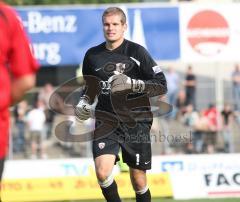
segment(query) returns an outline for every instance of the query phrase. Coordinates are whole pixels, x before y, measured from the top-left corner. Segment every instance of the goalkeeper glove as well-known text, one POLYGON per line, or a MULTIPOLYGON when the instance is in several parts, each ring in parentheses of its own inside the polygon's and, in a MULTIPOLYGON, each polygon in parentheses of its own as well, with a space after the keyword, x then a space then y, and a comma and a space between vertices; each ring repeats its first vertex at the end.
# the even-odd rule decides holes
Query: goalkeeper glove
POLYGON ((132 79, 124 74, 120 73, 119 73, 110 77, 108 81, 111 85, 111 92, 113 93, 122 92, 130 90, 133 92, 137 93, 138 92, 143 92, 145 88, 145 84, 144 81, 140 80, 132 79))
POLYGON ((91 117, 91 105, 89 103, 89 98, 86 96, 84 96, 80 98, 79 102, 75 107, 75 114, 77 118, 81 121, 84 121, 91 117))

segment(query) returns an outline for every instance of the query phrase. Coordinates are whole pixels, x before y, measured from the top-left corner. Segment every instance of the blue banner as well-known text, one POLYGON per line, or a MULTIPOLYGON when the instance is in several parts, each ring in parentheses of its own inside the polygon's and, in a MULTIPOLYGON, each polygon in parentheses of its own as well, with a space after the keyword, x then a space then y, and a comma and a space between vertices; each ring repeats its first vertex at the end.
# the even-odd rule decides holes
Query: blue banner
MULTIPOLYGON (((33 45, 34 53, 42 66, 51 66, 76 65, 81 64, 85 53, 89 47, 95 46, 104 41, 102 30, 102 25, 101 18, 104 8, 82 7, 69 8, 59 7, 61 8, 51 7, 28 7, 26 8, 17 8, 17 11, 23 20, 24 26, 29 35, 33 45)), ((126 8, 125 11, 128 17, 128 25, 129 29, 127 38, 137 42, 146 47, 155 60, 176 60, 180 58, 179 31, 179 24, 178 7, 135 8, 126 8)))

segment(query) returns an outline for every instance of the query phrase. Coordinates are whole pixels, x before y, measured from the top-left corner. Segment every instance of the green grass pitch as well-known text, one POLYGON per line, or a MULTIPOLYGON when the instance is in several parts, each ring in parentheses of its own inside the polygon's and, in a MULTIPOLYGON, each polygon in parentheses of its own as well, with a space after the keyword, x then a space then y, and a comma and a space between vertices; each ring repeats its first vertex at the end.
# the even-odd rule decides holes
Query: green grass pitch
MULTIPOLYGON (((170 199, 160 198, 158 199, 154 198, 153 197, 152 202, 239 202, 240 200, 240 198, 231 198, 215 199, 204 199, 188 200, 178 200, 170 199)), ((83 201, 61 201, 64 202, 106 202, 103 200, 85 200, 83 201)), ((126 199, 121 202, 135 202, 135 200, 133 199, 126 199)))

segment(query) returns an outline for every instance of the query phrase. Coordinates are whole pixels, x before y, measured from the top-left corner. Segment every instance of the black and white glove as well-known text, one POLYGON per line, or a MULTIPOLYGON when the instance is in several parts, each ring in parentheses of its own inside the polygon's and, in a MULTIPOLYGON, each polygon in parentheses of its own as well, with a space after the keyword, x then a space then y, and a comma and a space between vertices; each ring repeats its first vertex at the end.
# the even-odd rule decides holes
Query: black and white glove
POLYGON ((75 114, 78 120, 83 121, 84 121, 91 117, 91 105, 89 104, 89 100, 87 96, 82 96, 84 97, 81 97, 78 103, 75 107, 75 114))
POLYGON ((124 74, 117 72, 113 72, 116 74, 112 76, 108 79, 108 81, 110 84, 111 88, 111 92, 114 93, 120 92, 129 91, 129 90, 136 93, 139 92, 143 92, 145 88, 145 84, 144 81, 140 80, 132 79, 124 74))

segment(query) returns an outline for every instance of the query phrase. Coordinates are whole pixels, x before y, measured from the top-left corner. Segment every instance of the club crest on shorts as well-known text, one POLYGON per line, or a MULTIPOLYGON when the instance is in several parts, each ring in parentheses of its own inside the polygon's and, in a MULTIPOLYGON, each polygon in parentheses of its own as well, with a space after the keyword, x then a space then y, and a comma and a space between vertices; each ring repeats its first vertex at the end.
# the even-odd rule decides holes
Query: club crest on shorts
POLYGON ((99 148, 102 149, 105 147, 105 143, 104 142, 100 142, 98 145, 99 148))

